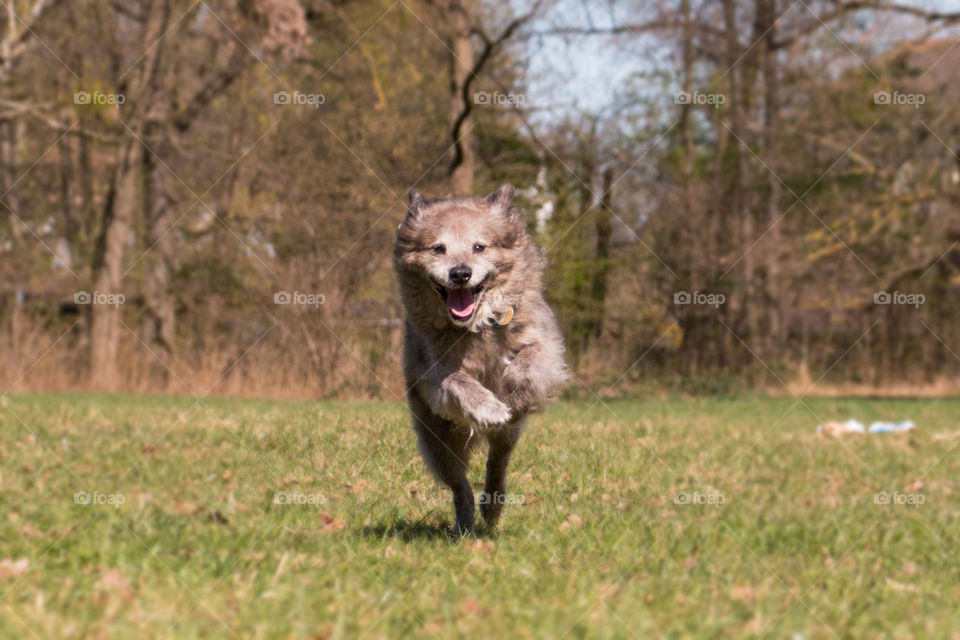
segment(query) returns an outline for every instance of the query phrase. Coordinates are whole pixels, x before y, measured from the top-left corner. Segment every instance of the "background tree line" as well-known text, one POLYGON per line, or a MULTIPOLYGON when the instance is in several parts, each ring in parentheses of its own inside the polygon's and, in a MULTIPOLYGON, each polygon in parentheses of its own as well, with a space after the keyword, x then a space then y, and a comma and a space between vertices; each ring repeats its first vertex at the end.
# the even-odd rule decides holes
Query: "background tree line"
POLYGON ((486 192, 504 180, 517 184, 530 226, 549 258, 548 293, 562 321, 579 383, 598 386, 625 378, 633 384, 706 391, 787 384, 951 385, 960 366, 956 305, 960 251, 956 24, 960 14, 882 2, 731 0, 602 3, 594 9, 561 0, 503 4, 478 0, 412 0, 352 3, 315 0, 6 1, 0 43, 0 345, 3 388, 87 388, 306 396, 396 397, 400 390, 397 361, 401 317, 390 265, 391 240, 411 186, 432 194, 486 192), (595 62, 633 70, 625 80, 603 88, 604 106, 586 109, 540 99, 564 74, 542 63, 552 50, 590 59, 601 46, 613 52, 595 62))

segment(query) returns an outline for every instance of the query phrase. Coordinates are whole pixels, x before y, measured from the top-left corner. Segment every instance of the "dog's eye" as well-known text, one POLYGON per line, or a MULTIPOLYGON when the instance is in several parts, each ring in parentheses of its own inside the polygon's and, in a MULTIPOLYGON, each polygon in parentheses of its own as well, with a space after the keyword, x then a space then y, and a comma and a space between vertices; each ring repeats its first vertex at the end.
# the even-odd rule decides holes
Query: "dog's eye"
POLYGON ((472 250, 476 253, 480 253, 484 251, 485 250, 485 246, 481 244, 475 244, 472 250))
POLYGON ((439 255, 445 254, 446 250, 445 246, 441 244, 439 244, 434 246, 430 249, 436 254, 441 254, 439 255))

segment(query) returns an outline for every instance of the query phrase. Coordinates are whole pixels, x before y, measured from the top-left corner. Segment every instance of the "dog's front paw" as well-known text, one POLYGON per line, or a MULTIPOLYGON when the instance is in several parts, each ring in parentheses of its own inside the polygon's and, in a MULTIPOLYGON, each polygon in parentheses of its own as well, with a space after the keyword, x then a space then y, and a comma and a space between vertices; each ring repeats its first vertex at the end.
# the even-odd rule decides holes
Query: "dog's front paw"
POLYGON ((506 368, 500 386, 500 395, 508 406, 517 411, 524 410, 535 404, 537 399, 537 391, 534 384, 529 378, 527 370, 515 363, 511 363, 506 368))
POLYGON ((511 411, 509 407, 491 394, 477 403, 471 406, 465 407, 465 412, 470 419, 482 427, 488 427, 507 423, 511 417, 511 411))

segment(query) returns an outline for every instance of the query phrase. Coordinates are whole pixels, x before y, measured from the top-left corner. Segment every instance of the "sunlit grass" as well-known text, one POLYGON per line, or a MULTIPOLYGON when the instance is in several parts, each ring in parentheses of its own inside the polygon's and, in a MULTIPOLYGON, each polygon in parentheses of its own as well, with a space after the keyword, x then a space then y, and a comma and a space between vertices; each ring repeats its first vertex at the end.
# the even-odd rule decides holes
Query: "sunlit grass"
MULTIPOLYGON (((957 500, 960 401, 808 399, 659 400, 561 404, 532 419, 512 461, 508 504, 499 530, 455 542, 445 536, 452 514, 447 492, 429 478, 420 460, 404 406, 393 404, 308 403, 64 394, 0 398, 0 502, 0 637, 42 637, 301 637, 472 636, 495 637, 791 637, 947 637, 960 623, 960 507, 957 500), (910 434, 821 439, 814 429, 821 420, 913 418, 919 428, 910 434), (905 504, 876 504, 880 490, 905 504)), ((473 484, 481 483, 482 459, 473 464, 473 484)))

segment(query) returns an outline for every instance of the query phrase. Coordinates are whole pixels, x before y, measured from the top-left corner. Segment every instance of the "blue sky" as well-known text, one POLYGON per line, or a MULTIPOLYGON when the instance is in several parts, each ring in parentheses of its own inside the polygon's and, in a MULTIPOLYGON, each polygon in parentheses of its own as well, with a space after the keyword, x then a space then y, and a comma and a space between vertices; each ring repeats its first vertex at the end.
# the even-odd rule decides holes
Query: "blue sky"
MULTIPOLYGON (((628 34, 623 36, 587 36, 547 37, 531 40, 526 47, 529 64, 527 105, 550 110, 580 110, 596 112, 611 104, 615 90, 636 73, 661 71, 670 76, 675 68, 671 50, 658 43, 653 36, 628 34)), ((659 6, 679 6, 679 0, 664 3, 608 0, 560 0, 532 27, 537 30, 567 26, 592 26, 600 29, 614 25, 641 22, 645 17, 636 7, 643 7, 652 12, 659 6)), ((898 4, 945 12, 960 12, 960 0, 897 0, 898 4)), ((800 17, 817 7, 812 0, 796 0, 789 4, 782 2, 784 20, 800 17)), ((904 19, 889 15, 876 18, 880 24, 890 25, 878 31, 897 39, 903 38, 904 19)), ((516 7, 529 6, 528 2, 514 3, 516 7)), ((694 8, 700 3, 693 0, 694 8)))

